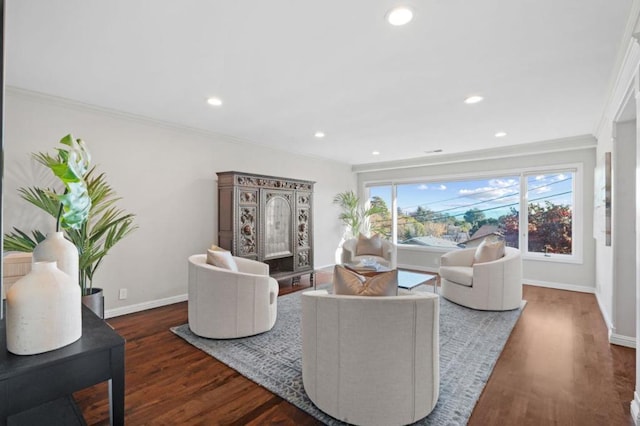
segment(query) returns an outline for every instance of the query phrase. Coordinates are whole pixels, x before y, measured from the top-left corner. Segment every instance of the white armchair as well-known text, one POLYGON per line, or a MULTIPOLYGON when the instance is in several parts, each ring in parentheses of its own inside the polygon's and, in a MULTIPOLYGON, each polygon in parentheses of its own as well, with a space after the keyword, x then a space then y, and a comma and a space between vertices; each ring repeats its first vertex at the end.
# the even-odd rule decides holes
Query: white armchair
POLYGON ((189 326, 192 332, 202 337, 223 339, 250 336, 270 330, 275 323, 277 315, 277 299, 279 287, 277 281, 269 276, 269 266, 263 263, 238 257, 233 258, 238 267, 238 272, 217 267, 206 263, 206 253, 189 256, 188 313, 189 326))
POLYGON ((302 293, 302 372, 304 389, 311 400, 319 409, 344 422, 359 425, 402 425, 412 423, 428 415, 436 405, 439 394, 439 298, 436 294, 419 292, 380 297, 333 295, 323 289, 302 293))
POLYGON ((457 250, 449 252, 442 256, 439 272, 441 279, 441 296, 453 302, 471 308, 481 310, 494 310, 498 311, 515 309, 520 306, 522 297, 522 264, 520 250, 505 246, 505 256, 493 261, 473 264, 476 248, 457 250))
POLYGON ((368 254, 359 256, 357 254, 357 248, 358 238, 353 238, 345 241, 342 246, 342 254, 341 261, 343 264, 348 263, 357 263, 364 259, 373 259, 381 265, 391 268, 396 268, 396 262, 395 257, 396 255, 396 249, 392 242, 384 239, 381 240, 382 244, 382 256, 376 256, 368 254))

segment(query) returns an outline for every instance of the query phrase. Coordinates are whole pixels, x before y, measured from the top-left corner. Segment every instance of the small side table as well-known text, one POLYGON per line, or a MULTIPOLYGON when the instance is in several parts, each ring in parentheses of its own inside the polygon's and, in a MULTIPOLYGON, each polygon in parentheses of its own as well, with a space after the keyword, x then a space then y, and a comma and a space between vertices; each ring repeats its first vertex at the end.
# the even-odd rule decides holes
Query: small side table
POLYGON ((6 425, 8 417, 48 402, 70 395, 75 391, 109 380, 110 417, 111 425, 124 425, 125 363, 124 365, 125 340, 106 323, 87 308, 82 306, 82 336, 78 341, 59 349, 35 355, 21 356, 7 352, 5 319, 0 321, 0 426, 6 425))

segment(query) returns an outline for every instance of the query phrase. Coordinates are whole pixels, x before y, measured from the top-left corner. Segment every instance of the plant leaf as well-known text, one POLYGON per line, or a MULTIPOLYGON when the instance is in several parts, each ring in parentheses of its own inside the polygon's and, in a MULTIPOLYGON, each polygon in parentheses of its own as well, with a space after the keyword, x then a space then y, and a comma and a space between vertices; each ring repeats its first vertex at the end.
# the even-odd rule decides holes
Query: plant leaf
MULTIPOLYGON (((79 282, 83 296, 90 292, 94 275, 104 258, 115 245, 138 228, 134 223, 135 216, 115 206, 120 199, 108 184, 104 173, 98 173, 94 167, 89 169, 90 156, 83 142, 66 135, 60 142, 71 149, 59 149, 56 158, 44 153, 34 154, 36 160, 48 167, 65 183, 67 193, 59 196, 53 189, 34 187, 18 189, 21 198, 56 218, 60 204, 74 207, 63 212, 61 224, 66 223, 63 227, 65 235, 78 249, 80 274, 79 282), (73 163, 73 167, 64 168, 59 165, 64 162, 73 163), (81 222, 82 214, 86 214, 86 220, 81 222), (82 179, 76 180, 78 174, 82 179)), ((31 252, 36 244, 46 238, 40 231, 34 231, 31 237, 22 231, 16 229, 4 235, 4 250, 31 252)))
POLYGON ((65 193, 57 198, 64 208, 60 218, 60 224, 63 229, 77 229, 87 220, 91 201, 84 179, 89 163, 90 156, 85 144, 80 140, 76 140, 70 135, 66 135, 59 142, 69 148, 58 148, 56 157, 46 153, 33 154, 35 159, 50 169, 62 182, 65 186, 65 193))
POLYGON ((45 239, 45 235, 38 231, 37 230, 32 232, 33 238, 29 237, 26 233, 14 227, 14 231, 10 233, 4 234, 3 241, 3 249, 6 251, 32 252, 37 244, 45 239))

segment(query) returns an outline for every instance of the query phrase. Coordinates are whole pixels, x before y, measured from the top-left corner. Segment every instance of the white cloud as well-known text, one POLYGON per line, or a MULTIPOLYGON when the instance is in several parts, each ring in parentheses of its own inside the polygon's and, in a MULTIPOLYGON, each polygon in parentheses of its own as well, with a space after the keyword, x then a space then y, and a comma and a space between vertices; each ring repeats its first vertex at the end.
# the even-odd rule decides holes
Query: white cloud
POLYGON ((518 187, 519 183, 519 181, 515 179, 492 179, 488 182, 491 187, 494 187, 503 188, 508 187, 518 187))
POLYGON ((459 190, 459 194, 467 196, 480 194, 482 193, 489 192, 494 190, 494 188, 488 187, 479 187, 481 188, 469 189, 463 189, 459 190))
POLYGON ((447 188, 445 185, 441 184, 437 186, 430 186, 426 184, 421 184, 416 188, 419 190, 427 190, 431 189, 432 190, 436 190, 443 191, 447 189, 447 188))
MULTIPOLYGON (((492 179, 488 182, 489 186, 480 187, 471 189, 462 189, 458 191, 459 195, 480 200, 488 200, 500 197, 505 197, 511 195, 517 195, 519 192, 519 182, 515 179, 492 179)), ((504 199, 500 198, 499 202, 502 203, 504 199)))

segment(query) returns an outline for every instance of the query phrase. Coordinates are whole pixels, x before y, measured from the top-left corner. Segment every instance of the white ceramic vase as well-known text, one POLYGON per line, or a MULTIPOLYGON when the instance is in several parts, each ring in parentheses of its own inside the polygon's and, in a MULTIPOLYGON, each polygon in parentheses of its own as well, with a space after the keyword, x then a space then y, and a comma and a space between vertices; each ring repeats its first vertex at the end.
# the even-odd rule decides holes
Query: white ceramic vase
POLYGON ((33 262, 53 261, 57 262, 57 268, 68 274, 76 280, 76 285, 79 285, 79 257, 77 247, 65 238, 63 232, 48 233, 46 238, 36 246, 33 252, 33 262))
POLYGON ((72 343, 82 336, 81 299, 80 289, 77 280, 58 269, 55 262, 34 262, 30 272, 11 286, 6 295, 7 302, 6 329, 7 349, 11 352, 18 355, 30 355, 54 350, 72 343))

